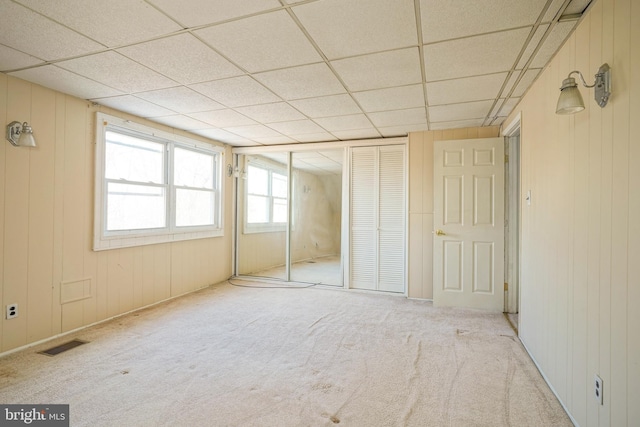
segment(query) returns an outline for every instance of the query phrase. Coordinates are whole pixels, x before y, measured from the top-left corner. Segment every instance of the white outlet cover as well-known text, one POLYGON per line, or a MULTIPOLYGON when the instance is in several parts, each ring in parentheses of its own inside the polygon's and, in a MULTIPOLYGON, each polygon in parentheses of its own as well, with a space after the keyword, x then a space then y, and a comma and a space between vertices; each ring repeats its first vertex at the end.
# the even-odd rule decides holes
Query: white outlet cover
POLYGON ((17 309, 17 304, 10 304, 6 306, 6 319, 11 319, 17 317, 18 314, 17 309))
POLYGON ((599 405, 603 405, 603 382, 601 378, 597 375, 595 375, 594 388, 594 396, 596 400, 601 404, 599 405))

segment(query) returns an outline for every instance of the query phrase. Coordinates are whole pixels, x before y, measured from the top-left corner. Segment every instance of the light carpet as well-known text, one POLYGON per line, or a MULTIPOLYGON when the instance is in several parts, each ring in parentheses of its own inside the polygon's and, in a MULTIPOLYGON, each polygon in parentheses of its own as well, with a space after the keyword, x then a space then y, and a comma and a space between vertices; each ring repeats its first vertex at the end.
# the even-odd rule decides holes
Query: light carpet
MULTIPOLYGON (((570 421, 523 348, 503 315, 473 310, 433 307, 431 303, 394 296, 317 288, 274 288, 268 283, 243 288, 225 282, 167 302, 4 357, 0 361, 0 402, 37 404, 70 403, 71 426, 375 426, 572 426, 570 421), (91 342, 51 358, 37 352, 74 338, 91 342)), ((252 282, 237 281, 233 283, 252 286, 252 282)))

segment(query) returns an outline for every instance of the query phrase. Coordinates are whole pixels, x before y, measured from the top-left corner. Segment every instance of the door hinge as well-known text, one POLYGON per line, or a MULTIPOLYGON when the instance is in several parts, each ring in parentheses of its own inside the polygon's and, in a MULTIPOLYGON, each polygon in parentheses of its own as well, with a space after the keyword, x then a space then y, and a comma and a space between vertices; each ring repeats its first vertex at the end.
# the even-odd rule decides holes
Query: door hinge
POLYGON ((508 288, 509 286, 507 282, 505 282, 504 285, 504 290, 507 291, 508 291, 508 288))
POLYGON ((505 154, 505 157, 504 162, 507 163, 509 162, 509 155, 507 154, 505 154))

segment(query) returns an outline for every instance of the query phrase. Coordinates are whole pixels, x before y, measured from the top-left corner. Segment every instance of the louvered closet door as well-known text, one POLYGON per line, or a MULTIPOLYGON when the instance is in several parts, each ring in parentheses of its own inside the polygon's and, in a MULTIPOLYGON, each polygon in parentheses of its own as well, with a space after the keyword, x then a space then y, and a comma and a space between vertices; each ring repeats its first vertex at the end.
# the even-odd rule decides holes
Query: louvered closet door
POLYGON ((352 288, 384 291, 401 293, 405 291, 405 233, 406 201, 405 178, 405 145, 353 148, 351 158, 351 220, 350 239, 351 245, 350 284, 352 288))

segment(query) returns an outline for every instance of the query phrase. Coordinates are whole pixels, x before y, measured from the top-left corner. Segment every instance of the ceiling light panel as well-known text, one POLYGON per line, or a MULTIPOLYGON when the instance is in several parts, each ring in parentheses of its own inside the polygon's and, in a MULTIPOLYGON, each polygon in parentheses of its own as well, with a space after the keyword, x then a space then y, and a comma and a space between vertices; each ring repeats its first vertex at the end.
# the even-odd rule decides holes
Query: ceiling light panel
POLYGON ((42 13, 88 37, 110 47, 136 42, 181 30, 182 27, 152 6, 143 1, 117 0, 109 0, 108 7, 101 1, 71 0, 43 1, 39 0, 19 0, 19 2, 38 12, 42 13))
POLYGON ((316 63, 302 66, 260 73, 254 75, 255 78, 268 88, 286 100, 290 100, 337 94, 346 92, 345 88, 325 63, 316 63))
POLYGON ((366 55, 334 61, 331 64, 351 91, 360 91, 413 84, 422 82, 419 52, 417 48, 408 48, 399 50, 366 55))
POLYGON ((407 47, 418 44, 417 37, 414 0, 397 0, 393 1, 383 0, 326 0, 306 4, 294 7, 293 11, 314 40, 329 59, 333 59, 362 54, 407 47))
POLYGON ((424 89, 422 84, 396 87, 381 89, 359 92, 355 92, 353 95, 361 106, 365 112, 370 112, 405 109, 424 106, 424 89))
POLYGON ((3 17, 10 17, 10 22, 5 18, 0 28, 0 44, 7 46, 33 56, 47 60, 52 60, 80 55, 104 49, 104 46, 81 35, 74 31, 48 19, 43 16, 9 0, 0 0, 0 9, 3 17), (16 31, 16 28, 33 28, 35 31, 16 31))
POLYGON ((341 95, 337 95, 314 98, 291 101, 290 104, 307 116, 313 118, 328 117, 338 115, 350 115, 363 112, 348 94, 342 94, 341 95))
POLYGON ((250 72, 256 72, 305 64, 322 61, 320 56, 303 33, 297 26, 286 11, 278 11, 226 23, 196 31, 195 34, 234 62, 250 72))
POLYGON ((476 101, 492 99, 496 98, 509 73, 499 73, 489 75, 469 77, 458 79, 427 83, 427 93, 429 105, 453 104, 471 101, 476 101))
POLYGON ((534 25, 547 0, 528 0, 524 1, 498 0, 471 1, 467 0, 420 0, 421 19, 423 36, 423 42, 428 43, 465 37, 480 34, 534 25))
POLYGON ((183 84, 190 84, 213 80, 245 74, 239 69, 209 47, 190 34, 186 33, 118 49, 118 52, 183 84))
POLYGON ((184 3, 173 0, 146 0, 150 3, 156 6, 185 27, 190 28, 206 24, 215 23, 243 16, 251 15, 260 12, 281 7, 281 4, 276 0, 190 0, 187 8, 184 3))
POLYGON ((226 79, 208 82, 192 85, 190 87, 199 92, 229 107, 235 107, 271 103, 281 101, 281 99, 249 76, 241 76, 226 79))
POLYGON ((37 67, 9 73, 10 75, 47 87, 55 87, 58 91, 75 96, 81 99, 88 99, 106 97, 119 95, 123 95, 123 92, 60 68, 54 65, 46 65, 48 66, 37 67))
POLYGON ((170 109, 180 113, 189 113, 219 109, 223 108, 222 106, 209 98, 190 89, 185 87, 173 87, 175 88, 164 89, 140 93, 135 95, 146 100, 170 109))
POLYGON ((483 35, 433 44, 424 46, 424 51, 426 78, 428 82, 508 71, 512 68, 519 53, 531 30, 529 27, 520 29, 483 35))

